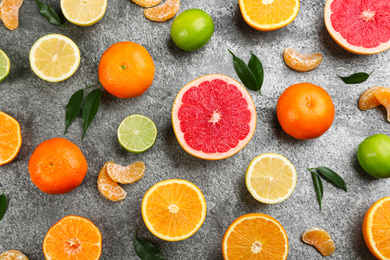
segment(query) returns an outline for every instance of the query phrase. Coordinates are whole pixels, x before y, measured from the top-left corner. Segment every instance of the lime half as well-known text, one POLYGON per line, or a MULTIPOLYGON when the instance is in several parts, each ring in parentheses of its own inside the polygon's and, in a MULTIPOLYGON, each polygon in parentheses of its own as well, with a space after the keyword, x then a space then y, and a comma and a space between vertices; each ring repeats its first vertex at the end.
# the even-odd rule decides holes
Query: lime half
POLYGON ((0 51, 0 82, 1 82, 8 76, 10 69, 10 61, 7 55, 1 50, 0 51))
POLYGON ((156 140, 157 136, 157 129, 155 124, 152 120, 145 116, 136 114, 127 117, 123 120, 119 126, 117 133, 119 142, 125 150, 135 153, 139 153, 144 152, 153 146, 156 140))

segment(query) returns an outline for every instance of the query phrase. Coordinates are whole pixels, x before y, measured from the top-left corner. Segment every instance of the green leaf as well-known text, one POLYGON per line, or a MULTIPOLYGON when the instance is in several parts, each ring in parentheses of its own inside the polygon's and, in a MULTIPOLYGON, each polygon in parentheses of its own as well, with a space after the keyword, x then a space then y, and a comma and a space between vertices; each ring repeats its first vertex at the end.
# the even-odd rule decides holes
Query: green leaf
POLYGON ((47 19, 49 23, 57 26, 61 26, 65 28, 69 28, 61 22, 61 20, 56 12, 48 5, 41 2, 37 0, 35 0, 38 6, 41 15, 47 19))
POLYGON ((166 259, 162 252, 160 251, 149 242, 145 240, 142 240, 137 237, 137 231, 136 231, 134 240, 133 241, 133 245, 136 252, 140 259, 145 260, 164 260, 166 259))
POLYGON ((356 84, 360 83, 365 82, 374 71, 374 69, 370 74, 364 73, 366 72, 361 72, 353 74, 347 77, 342 77, 338 75, 338 77, 342 79, 346 84, 356 84))
POLYGON ((233 62, 235 70, 240 79, 246 88, 251 89, 249 90, 257 91, 257 82, 255 76, 252 72, 251 70, 246 63, 237 57, 229 50, 233 57, 233 62))
POLYGON ((256 89, 259 94, 262 95, 261 90, 262 85, 264 80, 264 72, 262 64, 260 60, 252 53, 250 60, 248 64, 249 69, 250 69, 255 77, 256 81, 256 89))
POLYGON ((100 89, 95 89, 90 92, 86 97, 82 108, 82 114, 83 134, 82 139, 83 139, 87 130, 97 113, 99 109, 101 101, 101 93, 100 89))
POLYGON ((345 182, 342 178, 342 177, 332 170, 326 167, 322 166, 317 168, 316 169, 326 178, 324 179, 328 180, 333 183, 337 186, 344 189, 346 191, 347 191, 347 187, 345 182))
POLYGON ((322 182, 319 176, 313 171, 309 169, 310 173, 311 172, 315 189, 316 190, 317 198, 319 205, 321 211, 322 209, 321 203, 323 196, 323 187, 322 182))
POLYGON ((84 96, 83 88, 74 93, 69 100, 69 101, 66 107, 65 130, 64 134, 66 134, 67 131, 69 127, 73 121, 77 116, 80 112, 82 107, 84 96))
POLYGON ((3 193, 4 194, 0 195, 0 220, 2 219, 7 209, 7 199, 4 193, 5 189, 3 189, 3 193))

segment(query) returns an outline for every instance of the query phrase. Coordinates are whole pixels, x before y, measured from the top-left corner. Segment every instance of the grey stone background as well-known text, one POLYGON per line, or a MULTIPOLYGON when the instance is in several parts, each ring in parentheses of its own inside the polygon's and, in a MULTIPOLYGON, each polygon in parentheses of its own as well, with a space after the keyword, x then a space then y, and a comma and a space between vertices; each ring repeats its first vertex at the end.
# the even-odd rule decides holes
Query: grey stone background
MULTIPOLYGON (((0 84, 0 110, 16 118, 21 124, 23 144, 19 154, 13 162, 0 167, 0 188, 5 187, 10 206, 0 225, 0 252, 18 248, 31 259, 44 259, 42 243, 47 230, 62 217, 73 214, 85 217, 93 221, 102 232, 103 240, 102 260, 138 259, 133 249, 132 242, 135 229, 139 228, 139 235, 157 245, 169 259, 222 259, 221 242, 224 232, 233 220, 246 213, 259 212, 268 214, 278 219, 287 231, 290 246, 289 259, 322 259, 321 255, 312 247, 301 242, 300 235, 310 227, 319 227, 326 229, 334 239, 337 249, 329 259, 373 259, 364 242, 361 229, 364 212, 378 199, 390 195, 389 180, 376 180, 367 175, 358 164, 356 153, 357 145, 368 136, 377 133, 390 134, 384 108, 362 111, 358 109, 357 102, 362 91, 374 85, 388 85, 389 51, 373 56, 360 56, 348 53, 339 47, 328 34, 323 21, 324 0, 302 0, 298 17, 291 25, 273 32, 259 32, 249 27, 242 18, 237 0, 182 0, 181 11, 191 8, 202 8, 214 18, 215 32, 209 44, 197 52, 188 53, 178 49, 170 39, 169 31, 172 21, 157 24, 144 18, 142 8, 127 0, 110 0, 104 18, 96 25, 84 28, 68 23, 70 30, 50 25, 40 14, 34 1, 26 0, 20 11, 20 27, 13 32, 0 25, 0 48, 8 54, 12 64, 9 77, 0 84), (251 91, 258 113, 258 124, 253 139, 240 153, 228 159, 214 162, 197 159, 186 153, 177 142, 172 129, 170 113, 175 96, 182 86, 200 76, 212 73, 222 73, 237 79, 228 49, 248 61, 252 50, 261 60, 265 69, 263 96, 251 91), (152 86, 143 96, 133 99, 121 100, 105 92, 100 110, 82 142, 81 119, 76 120, 64 136, 65 105, 72 93, 86 85, 98 82, 98 66, 101 55, 112 44, 126 39, 144 45, 152 56, 156 66, 156 75, 152 86), (204 193, 208 208, 206 220, 200 230, 189 239, 179 242, 166 242, 154 237, 146 228, 141 217, 141 201, 145 192, 155 183, 171 178, 182 178, 195 183, 204 193), (276 102, 282 91, 290 85, 302 82, 309 82, 322 86, 332 96, 336 109, 336 116, 332 128, 320 138, 308 141, 299 141, 284 133, 276 118, 276 102), (36 146, 43 141, 55 137, 64 137, 79 145, 88 162, 88 173, 82 185, 65 195, 48 195, 37 189, 30 180, 28 172, 28 160, 36 146), (244 178, 246 168, 253 158, 264 152, 282 153, 295 165, 298 173, 298 181, 295 191, 289 199, 277 205, 265 205, 254 200, 245 187, 244 178), (30 48, 37 39, 49 33, 58 33, 68 36, 76 42, 81 52, 81 63, 77 72, 67 81, 60 83, 49 83, 41 80, 30 69, 28 56, 30 48), (96 184, 98 172, 105 162, 112 160, 124 165, 143 159, 147 167, 145 175, 139 182, 123 186, 128 195, 124 202, 114 203, 104 198, 99 192, 96 184), (143 154, 131 154, 124 150, 117 141, 116 130, 123 118, 134 113, 144 114, 155 122, 160 133, 153 148, 143 154), (324 182, 323 211, 319 210, 310 173, 305 168, 321 165, 331 167, 347 181, 348 193, 324 182), (320 52, 325 56, 321 66, 312 72, 300 73, 289 69, 283 62, 282 53, 286 46, 292 46, 305 53, 320 52), (362 71, 371 72, 374 68, 374 72, 367 82, 357 85, 345 85, 337 76, 362 71)), ((60 1, 45 0, 59 12, 60 1)))

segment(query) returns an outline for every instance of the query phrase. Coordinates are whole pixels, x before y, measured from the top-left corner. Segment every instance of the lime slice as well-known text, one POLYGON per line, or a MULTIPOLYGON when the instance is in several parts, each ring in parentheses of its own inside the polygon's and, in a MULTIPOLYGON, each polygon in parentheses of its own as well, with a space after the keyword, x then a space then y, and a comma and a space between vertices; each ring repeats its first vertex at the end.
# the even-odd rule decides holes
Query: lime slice
POLYGON ((7 55, 1 50, 0 51, 0 82, 1 82, 8 76, 10 69, 10 61, 7 55))
POLYGON ((144 152, 153 146, 157 137, 157 129, 155 124, 152 120, 145 116, 136 114, 127 117, 123 120, 119 126, 117 133, 119 142, 125 150, 135 153, 139 153, 144 152))

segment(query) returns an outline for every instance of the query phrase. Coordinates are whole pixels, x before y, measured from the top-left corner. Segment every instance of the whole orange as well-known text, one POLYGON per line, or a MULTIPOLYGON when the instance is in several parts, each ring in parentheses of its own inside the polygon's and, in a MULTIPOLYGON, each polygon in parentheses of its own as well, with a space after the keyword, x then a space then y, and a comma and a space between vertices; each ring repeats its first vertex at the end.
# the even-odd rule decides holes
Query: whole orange
POLYGON ((101 58, 98 70, 100 83, 111 94, 120 98, 132 98, 142 95, 152 84, 155 72, 155 66, 152 58, 146 49, 142 46, 136 43, 128 41, 115 43, 104 52, 101 58))
POLYGON ((327 131, 331 126, 333 122, 335 114, 335 109, 330 95, 322 88, 316 85, 309 83, 300 83, 288 87, 280 96, 277 103, 277 117, 281 126, 286 133, 298 139, 311 139, 319 137, 327 131))
POLYGON ((29 171, 32 182, 42 191, 49 194, 63 194, 69 192, 81 184, 87 172, 87 162, 78 146, 67 140, 62 138, 54 138, 45 141, 39 144, 31 156, 29 162, 29 171))

